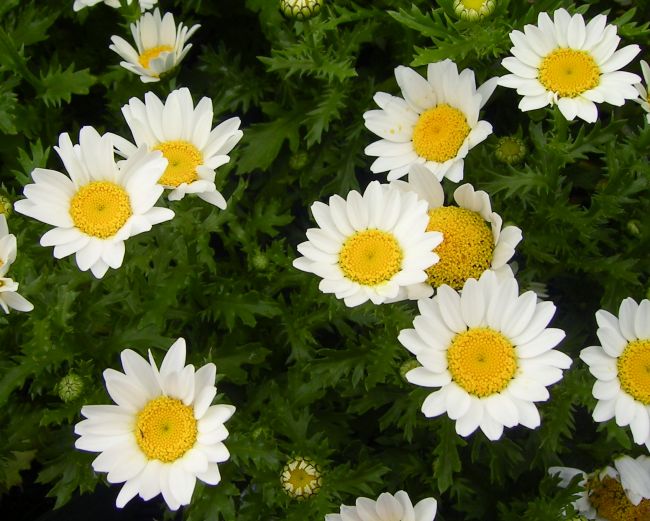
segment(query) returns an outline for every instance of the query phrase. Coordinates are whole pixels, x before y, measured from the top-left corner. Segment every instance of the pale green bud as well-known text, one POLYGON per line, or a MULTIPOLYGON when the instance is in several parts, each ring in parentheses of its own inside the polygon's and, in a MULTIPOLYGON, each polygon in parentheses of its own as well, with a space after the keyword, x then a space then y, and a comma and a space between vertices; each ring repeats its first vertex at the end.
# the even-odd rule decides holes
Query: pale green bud
POLYGON ((317 15, 321 8, 324 0, 280 0, 280 11, 287 17, 302 21, 317 15))
POLYGON ((56 389, 61 400, 67 403, 75 400, 80 396, 84 388, 84 382, 82 377, 74 373, 70 373, 63 377, 56 386, 56 389))
POLYGON ((494 11, 497 4, 497 0, 455 0, 453 6, 456 14, 460 19, 468 21, 475 21, 483 19, 491 15, 494 11))
POLYGON ((527 153, 527 148, 524 142, 519 138, 515 136, 507 136, 499 138, 496 146, 495 153, 496 158, 500 161, 509 164, 516 164, 522 161, 525 157, 527 153))

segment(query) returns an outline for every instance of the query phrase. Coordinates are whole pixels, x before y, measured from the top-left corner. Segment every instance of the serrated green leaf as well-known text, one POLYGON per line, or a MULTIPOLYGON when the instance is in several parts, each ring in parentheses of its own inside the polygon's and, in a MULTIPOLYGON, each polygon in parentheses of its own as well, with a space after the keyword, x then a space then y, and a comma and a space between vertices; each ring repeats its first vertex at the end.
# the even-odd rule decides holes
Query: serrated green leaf
POLYGON ((96 77, 89 73, 89 69, 74 70, 74 64, 70 64, 64 71, 59 64, 51 66, 47 73, 41 75, 41 80, 44 90, 41 95, 44 103, 48 106, 60 106, 62 102, 70 103, 72 94, 87 94, 90 88, 96 81, 96 77))

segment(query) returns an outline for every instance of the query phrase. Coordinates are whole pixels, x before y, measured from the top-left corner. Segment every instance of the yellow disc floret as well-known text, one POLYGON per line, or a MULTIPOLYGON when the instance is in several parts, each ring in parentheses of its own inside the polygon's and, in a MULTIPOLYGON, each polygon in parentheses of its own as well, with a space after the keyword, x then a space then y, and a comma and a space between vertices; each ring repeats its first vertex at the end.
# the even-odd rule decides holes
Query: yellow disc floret
POLYGON ((158 182, 159 184, 169 187, 177 187, 183 183, 189 184, 199 179, 196 170, 197 166, 201 165, 203 161, 202 155, 196 146, 188 142, 179 140, 177 141, 169 141, 161 143, 154 147, 154 150, 160 150, 168 161, 168 166, 158 182))
POLYGON ((441 104, 422 113, 414 127, 412 140, 415 152, 420 156, 428 160, 442 163, 455 157, 459 149, 470 132, 470 128, 463 112, 446 104, 441 104))
POLYGON ((650 339, 644 339, 642 340, 636 340, 628 343, 623 352, 617 361, 618 376, 622 389, 636 400, 646 405, 650 405, 650 339))
POLYGON ((620 482, 612 477, 606 476, 601 479, 595 477, 587 482, 588 497, 590 502, 596 510, 599 516, 610 521, 646 521, 650 519, 650 500, 644 498, 636 507, 630 502, 620 482))
POLYGON ((69 207, 69 213, 76 228, 88 235, 99 238, 104 239, 114 236, 124 225, 132 214, 130 198, 126 190, 118 184, 108 181, 95 181, 81 187, 72 198, 69 207))
POLYGON ((188 450, 194 446, 197 436, 197 421, 195 420, 192 407, 184 405, 180 400, 165 396, 160 397, 150 400, 137 416, 135 434, 138 445, 148 459, 161 461, 165 463, 173 462, 183 456, 188 450))
POLYGON ((403 253, 397 240, 393 234, 376 229, 368 229, 354 234, 345 241, 339 253, 338 263, 345 276, 349 279, 362 285, 375 286, 386 283, 401 270, 403 253))
POLYGON ((487 223, 478 213, 462 208, 449 206, 436 208, 429 211, 429 223, 426 231, 438 231, 443 233, 443 241, 434 251, 440 256, 440 261, 426 270, 428 275, 428 281, 434 288, 446 284, 455 289, 461 289, 467 279, 472 278, 478 279, 483 272, 490 268, 495 245, 491 230, 487 223))
POLYGON ((173 50, 172 46, 166 45, 161 45, 159 46, 153 47, 145 50, 140 54, 138 60, 140 64, 143 68, 148 69, 150 61, 158 57, 164 52, 169 52, 173 50))
POLYGON ((586 51, 564 48, 557 48, 544 58, 539 67, 539 81, 546 88, 562 97, 575 97, 599 85, 601 72, 593 57, 586 51))
POLYGON ((447 352, 448 369, 454 381, 468 393, 481 398, 503 391, 514 377, 517 369, 517 360, 514 348, 511 342, 501 333, 485 327, 471 329, 455 336, 447 352))

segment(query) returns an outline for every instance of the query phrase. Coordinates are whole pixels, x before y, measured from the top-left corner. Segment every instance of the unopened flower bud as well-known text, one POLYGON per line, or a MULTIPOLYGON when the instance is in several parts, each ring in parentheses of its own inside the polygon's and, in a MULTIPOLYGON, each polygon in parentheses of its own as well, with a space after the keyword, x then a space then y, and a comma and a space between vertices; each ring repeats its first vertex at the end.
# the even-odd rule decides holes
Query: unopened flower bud
POLYGON ((455 13, 460 19, 468 21, 474 21, 486 18, 492 14, 496 7, 496 0, 455 0, 453 5, 455 13))
POLYGON ((522 161, 525 157, 527 153, 527 148, 523 140, 515 136, 500 137, 497 143, 495 151, 495 155, 498 160, 508 164, 516 164, 522 161))
POLYGON ((69 373, 60 380, 56 387, 59 396, 62 401, 67 403, 79 398, 84 388, 83 378, 75 373, 69 373))
POLYGON ((415 359, 410 359, 405 362, 400 366, 399 371, 400 375, 404 381, 407 381, 406 376, 407 373, 411 370, 415 368, 420 367, 420 363, 415 359))
POLYGON ((286 17, 298 20, 306 20, 316 15, 320 11, 323 0, 280 0, 280 10, 286 17))

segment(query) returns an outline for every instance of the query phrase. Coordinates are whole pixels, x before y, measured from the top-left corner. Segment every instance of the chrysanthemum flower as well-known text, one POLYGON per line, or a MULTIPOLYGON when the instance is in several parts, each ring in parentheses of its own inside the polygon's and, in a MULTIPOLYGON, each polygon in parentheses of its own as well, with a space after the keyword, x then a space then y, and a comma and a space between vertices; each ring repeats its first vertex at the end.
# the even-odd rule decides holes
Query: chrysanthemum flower
MULTIPOLYGON (((120 8, 120 0, 75 0, 73 6, 73 10, 76 12, 86 7, 91 7, 99 3, 103 3, 108 6, 114 8, 120 8)), ((152 8, 156 4, 158 0, 139 0, 140 9, 144 11, 152 8)), ((127 0, 127 4, 131 4, 133 0, 127 0)))
POLYGON ((444 240, 434 251, 441 259, 427 270, 428 277, 427 282, 435 288, 445 284, 455 289, 461 289, 468 278, 479 278, 484 271, 490 269, 502 276, 512 276, 512 272, 507 263, 514 254, 516 245, 522 240, 522 232, 517 226, 507 226, 502 229, 502 219, 497 213, 492 211, 490 199, 485 191, 477 191, 469 184, 462 185, 455 190, 454 198, 458 206, 444 206, 444 194, 441 184, 421 165, 413 165, 409 173, 408 182, 394 181, 391 185, 405 191, 411 190, 428 203, 429 223, 426 230, 441 232, 444 240))
POLYGON ((134 97, 121 109, 133 136, 136 146, 120 136, 112 135, 118 153, 127 158, 136 153, 139 147, 145 147, 150 150, 160 150, 168 161, 168 166, 158 182, 161 186, 172 190, 167 197, 171 200, 180 200, 187 194, 194 194, 206 201, 222 209, 226 208, 226 201, 215 185, 215 169, 229 161, 228 154, 241 138, 240 119, 236 117, 226 120, 211 131, 213 115, 212 102, 208 97, 201 98, 195 109, 190 92, 187 88, 181 88, 170 93, 164 104, 153 92, 145 93, 145 103, 134 97))
POLYGON ((514 55, 504 59, 501 64, 513 74, 504 75, 499 81, 500 85, 515 89, 523 97, 518 106, 523 112, 556 104, 566 119, 571 120, 578 117, 588 122, 596 122, 598 115, 596 104, 605 102, 618 106, 623 105, 626 99, 634 99, 639 95, 633 85, 641 80, 637 75, 619 70, 631 61, 640 51, 639 45, 632 45, 616 50, 620 41, 615 25, 606 25, 606 16, 598 15, 586 24, 581 14, 570 15, 565 9, 557 9, 552 20, 546 12, 538 14, 538 26, 526 25, 523 33, 516 30, 509 34, 514 46, 510 52, 514 55))
POLYGON ((536 293, 530 291, 519 296, 515 278, 498 279, 494 272, 486 270, 479 280, 468 279, 460 294, 446 285, 439 287, 435 298, 418 300, 420 315, 414 319, 414 329, 401 330, 398 339, 423 365, 406 374, 408 382, 425 387, 441 387, 426 398, 421 409, 427 418, 445 413, 456 422, 456 433, 466 437, 479 427, 490 440, 500 439, 504 428, 520 424, 531 429, 540 425, 540 417, 534 402, 545 401, 550 397, 546 387, 562 379, 562 370, 570 366, 571 358, 553 349, 564 337, 563 330, 546 327, 556 310, 552 302, 537 303, 536 293))
POLYGON ((111 369, 104 370, 107 391, 117 405, 92 405, 83 407, 81 413, 86 419, 75 425, 75 433, 81 436, 74 442, 77 449, 101 453, 92 463, 94 471, 108 473, 107 480, 111 483, 125 483, 117 497, 116 504, 121 508, 137 495, 146 501, 161 493, 170 509, 175 510, 182 505, 189 505, 197 478, 210 485, 219 484, 221 477, 217 464, 229 460, 229 453, 223 442, 229 434, 224 424, 234 413, 235 407, 223 404, 210 405, 216 394, 215 380, 216 368, 212 362, 195 371, 193 364, 185 366, 186 348, 184 339, 179 338, 169 349, 159 370, 149 351, 150 363, 132 350, 126 349, 120 354, 124 373, 111 369))
POLYGON ((15 235, 9 233, 5 216, 0 213, 0 305, 5 313, 9 313, 10 308, 20 311, 31 311, 34 306, 17 292, 19 284, 6 276, 11 264, 15 261, 17 253, 17 244, 15 235))
POLYGON ((100 136, 94 128, 86 126, 80 130, 79 145, 73 145, 67 132, 60 135, 59 146, 55 148, 70 177, 53 170, 37 168, 31 173, 35 183, 26 186, 24 190, 25 199, 15 202, 15 211, 56 227, 43 235, 40 242, 42 246, 54 246, 54 256, 59 259, 75 253, 78 267, 83 271, 90 269, 95 277, 102 278, 109 267, 116 269, 122 265, 125 249, 124 241, 130 237, 150 230, 153 225, 172 219, 174 214, 171 210, 154 206, 164 188, 156 184, 168 164, 160 152, 149 153, 144 147, 127 160, 115 163, 112 136, 106 135, 100 136))
POLYGON ((283 490, 290 496, 299 499, 304 499, 317 493, 320 488, 322 483, 320 470, 317 464, 310 460, 302 457, 297 457, 291 459, 284 467, 280 479, 283 490))
POLYGON ((600 521, 617 521, 621 520, 638 521, 650 519, 650 458, 646 456, 640 456, 635 459, 628 456, 622 456, 614 461, 615 468, 607 466, 605 469, 588 474, 578 469, 566 467, 549 467, 549 473, 560 477, 560 486, 567 487, 576 476, 581 476, 579 484, 583 489, 578 499, 572 503, 574 508, 588 519, 600 521))
POLYGON ((418 200, 416 193, 402 191, 376 182, 370 182, 363 195, 351 190, 346 200, 337 195, 330 197, 328 205, 317 201, 311 207, 314 218, 320 227, 307 230, 308 241, 298 244, 298 250, 303 256, 293 261, 294 267, 323 277, 319 287, 324 293, 333 293, 351 307, 361 304, 369 300, 376 304, 408 298, 422 298, 432 293, 431 287, 424 283, 427 277, 425 270, 438 260, 438 256, 431 251, 443 240, 440 233, 426 231, 428 219, 425 200, 418 200))
POLYGON ((364 497, 357 498, 355 506, 341 505, 339 514, 328 514, 324 517, 326 521, 432 521, 436 518, 437 502, 433 497, 423 499, 413 506, 408 494, 401 490, 394 495, 384 492, 375 500, 364 497))
POLYGON ((645 82, 645 86, 641 83, 637 83, 635 86, 638 92, 640 97, 634 100, 639 103, 646 113, 646 118, 649 124, 650 122, 650 92, 649 88, 650 84, 650 67, 646 61, 642 60, 640 62, 644 80, 645 82))
POLYGON ((370 167, 373 173, 388 171, 388 180, 391 181, 405 176, 412 164, 422 164, 440 180, 444 177, 456 182, 462 179, 464 159, 470 149, 485 139, 492 131, 492 126, 487 122, 478 120, 480 108, 486 103, 496 86, 497 78, 491 79, 476 89, 473 70, 465 69, 459 74, 456 64, 450 60, 428 64, 427 80, 410 68, 399 65, 394 71, 404 99, 379 91, 373 98, 381 110, 372 110, 364 113, 365 126, 382 139, 367 146, 364 153, 378 157, 370 167))
POLYGON ((603 422, 615 417, 618 426, 630 426, 636 444, 645 444, 650 450, 650 374, 646 369, 650 364, 650 301, 645 299, 639 304, 631 298, 626 298, 620 305, 618 318, 605 310, 600 310, 595 314, 598 327, 597 334, 602 346, 590 346, 581 351, 580 358, 589 365, 590 372, 596 379, 592 392, 598 402, 593 412, 593 419, 598 422, 603 422))
POLYGON ((138 75, 143 83, 159 81, 160 75, 171 70, 181 62, 192 46, 192 44, 184 45, 200 26, 198 24, 189 28, 181 23, 176 27, 172 13, 166 13, 163 18, 157 8, 151 13, 146 13, 136 22, 130 25, 136 48, 136 50, 122 38, 115 35, 111 37, 112 44, 108 47, 121 56, 125 61, 120 62, 121 66, 138 75))

